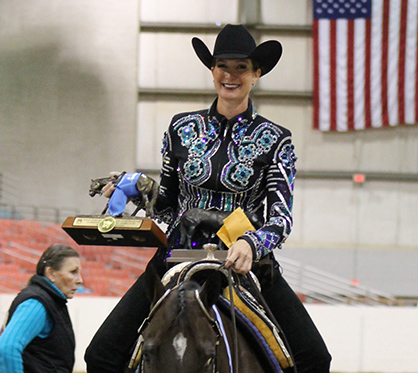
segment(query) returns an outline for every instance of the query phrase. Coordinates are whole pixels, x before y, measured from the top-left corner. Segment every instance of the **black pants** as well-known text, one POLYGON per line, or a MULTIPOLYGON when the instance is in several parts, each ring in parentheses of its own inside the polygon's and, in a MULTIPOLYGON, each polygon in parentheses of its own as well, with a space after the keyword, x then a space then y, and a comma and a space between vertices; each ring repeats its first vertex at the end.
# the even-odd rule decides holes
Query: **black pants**
MULTIPOLYGON (((150 304, 146 296, 144 279, 142 274, 115 307, 99 329, 86 350, 85 357, 88 373, 122 373, 131 354, 131 350, 138 336, 137 331, 143 320, 147 317, 150 310, 150 304)), ((273 271, 273 278, 271 283, 263 289, 262 294, 283 331, 289 344, 294 357, 298 373, 329 373, 331 357, 322 338, 300 300, 281 275, 277 263, 273 271)), ((153 260, 161 272, 164 272, 164 265, 161 259, 161 252, 157 252, 153 260)))
POLYGON ((330 367, 331 357, 321 336, 305 308, 300 300, 282 276, 277 264, 273 273, 272 285, 262 290, 262 294, 269 307, 284 333, 293 355, 294 360, 298 373, 329 373, 330 367))

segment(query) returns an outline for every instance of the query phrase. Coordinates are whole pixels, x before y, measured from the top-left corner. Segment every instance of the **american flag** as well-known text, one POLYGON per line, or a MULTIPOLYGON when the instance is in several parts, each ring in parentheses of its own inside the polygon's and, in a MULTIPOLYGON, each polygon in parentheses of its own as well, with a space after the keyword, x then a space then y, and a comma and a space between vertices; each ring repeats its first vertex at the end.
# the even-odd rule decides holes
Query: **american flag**
POLYGON ((417 46, 418 0, 314 0, 313 41, 314 79, 314 114, 313 125, 315 129, 326 131, 346 131, 397 126, 407 124, 416 124, 418 120, 418 75, 417 71, 418 61, 417 46))

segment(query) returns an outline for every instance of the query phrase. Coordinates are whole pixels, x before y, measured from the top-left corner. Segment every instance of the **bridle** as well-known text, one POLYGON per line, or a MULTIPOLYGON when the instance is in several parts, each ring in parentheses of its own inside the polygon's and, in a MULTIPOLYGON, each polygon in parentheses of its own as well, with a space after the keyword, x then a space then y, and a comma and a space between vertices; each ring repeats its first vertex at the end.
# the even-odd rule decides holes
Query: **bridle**
MULTIPOLYGON (((209 322, 211 327, 215 333, 216 337, 215 348, 215 355, 214 360, 212 363, 212 373, 218 373, 218 366, 217 361, 218 355, 218 351, 221 339, 224 337, 221 328, 217 319, 212 317, 204 305, 200 297, 198 289, 195 289, 194 296, 201 310, 206 318, 209 322)), ((133 354, 133 357, 137 356, 144 342, 143 333, 146 328, 150 323, 157 310, 161 307, 162 304, 172 292, 178 288, 182 284, 179 284, 172 288, 167 290, 163 295, 156 303, 152 308, 147 318, 143 322, 138 330, 139 337, 136 344, 133 354)), ((140 366, 140 372, 144 372, 143 360, 141 356, 139 364, 140 366)), ((135 358, 132 358, 128 367, 130 369, 134 368, 135 358)))
MULTIPOLYGON (((209 260, 202 260, 202 261, 191 263, 183 262, 172 268, 165 274, 161 281, 164 286, 168 285, 171 278, 178 274, 177 284, 166 291, 163 295, 155 304, 152 308, 148 316, 143 322, 138 330, 139 337, 137 341, 131 361, 128 368, 131 370, 137 361, 135 358, 138 354, 144 342, 143 333, 146 328, 149 324, 156 311, 171 293, 178 288, 181 284, 190 280, 197 272, 208 269, 220 271, 227 277, 230 299, 230 311, 233 330, 234 346, 234 355, 235 359, 232 363, 230 355, 230 372, 238 372, 238 350, 237 335, 238 335, 235 318, 233 291, 233 287, 234 277, 231 268, 227 269, 224 268, 225 262, 209 260)), ((226 346, 228 346, 228 342, 223 332, 220 324, 223 320, 212 317, 204 305, 200 298, 199 291, 195 289, 195 298, 200 308, 209 322, 216 335, 215 356, 212 366, 212 373, 218 373, 218 351, 221 338, 223 338, 226 346)), ((253 284, 260 291, 260 285, 256 277, 251 272, 248 277, 250 277, 253 284)), ((143 372, 143 362, 141 356, 139 365, 141 365, 140 372, 143 372)))

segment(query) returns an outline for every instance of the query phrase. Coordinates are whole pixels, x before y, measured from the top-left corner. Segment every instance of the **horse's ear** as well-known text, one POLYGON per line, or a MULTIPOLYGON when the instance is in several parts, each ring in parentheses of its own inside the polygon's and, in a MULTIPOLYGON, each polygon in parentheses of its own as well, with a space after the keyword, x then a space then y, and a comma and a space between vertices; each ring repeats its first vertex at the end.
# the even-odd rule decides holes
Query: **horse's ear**
POLYGON ((151 304, 154 305, 161 297, 164 294, 165 290, 160 278, 156 267, 152 260, 148 264, 144 273, 145 279, 145 289, 147 297, 151 304))
POLYGON ((221 279, 222 273, 218 271, 214 270, 210 274, 204 284, 200 292, 200 297, 204 305, 208 309, 218 300, 221 290, 221 286, 222 284, 221 279))

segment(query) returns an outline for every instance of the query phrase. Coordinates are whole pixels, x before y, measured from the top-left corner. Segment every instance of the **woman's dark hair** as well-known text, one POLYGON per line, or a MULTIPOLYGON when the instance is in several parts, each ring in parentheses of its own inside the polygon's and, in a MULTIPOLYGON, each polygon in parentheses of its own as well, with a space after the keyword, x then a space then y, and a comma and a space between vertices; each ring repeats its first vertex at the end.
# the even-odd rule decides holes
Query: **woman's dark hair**
POLYGON ((260 65, 259 61, 252 58, 251 58, 253 69, 254 73, 255 72, 259 69, 261 69, 261 65, 260 65))
POLYGON ((72 248, 71 247, 58 244, 53 244, 46 249, 39 260, 36 267, 36 274, 39 275, 44 276, 46 267, 51 267, 55 270, 60 270, 63 262, 66 258, 75 257, 79 257, 79 253, 72 248))
MULTIPOLYGON (((255 72, 259 69, 261 69, 260 64, 257 59, 251 58, 250 59, 252 63, 252 67, 254 72, 255 72)), ((218 60, 217 58, 213 58, 212 63, 212 67, 215 67, 218 60)))

